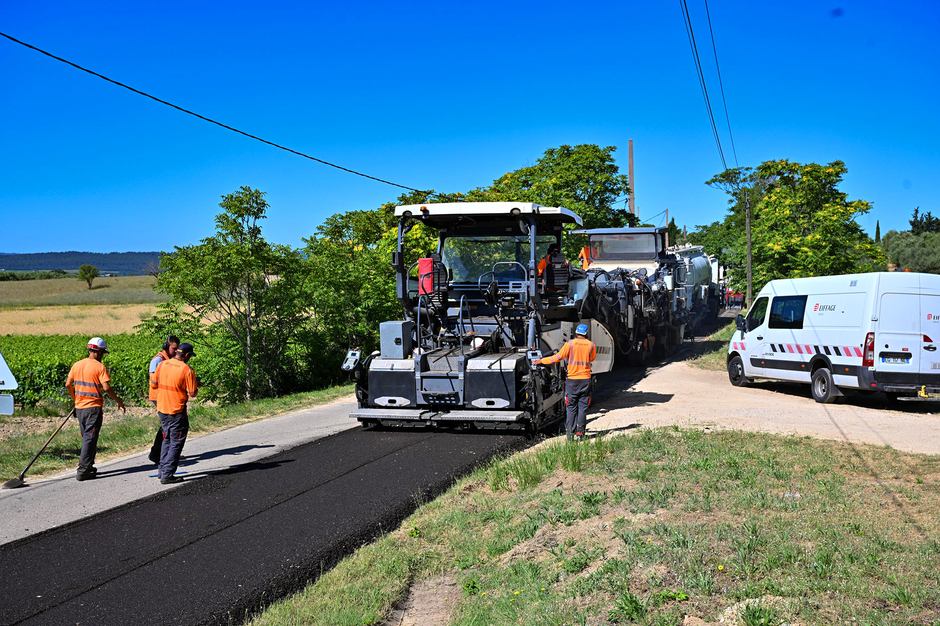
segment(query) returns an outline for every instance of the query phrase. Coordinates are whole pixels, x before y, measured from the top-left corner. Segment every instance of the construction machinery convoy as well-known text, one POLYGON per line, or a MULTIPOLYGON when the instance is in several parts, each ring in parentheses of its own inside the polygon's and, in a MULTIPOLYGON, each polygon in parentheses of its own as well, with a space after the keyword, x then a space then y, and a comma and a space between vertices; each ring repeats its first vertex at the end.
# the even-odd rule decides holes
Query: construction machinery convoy
POLYGON ((391 260, 396 272, 396 294, 403 307, 404 319, 380 324, 380 349, 364 357, 359 349, 349 351, 342 367, 355 379, 358 408, 350 415, 368 427, 386 426, 541 429, 564 416, 564 365, 537 366, 538 358, 561 349, 579 323, 587 323, 598 355, 592 367, 595 375, 611 371, 616 357, 638 359, 668 354, 705 318, 718 314, 717 266, 698 247, 668 248, 665 228, 627 228, 566 231, 566 225, 581 226, 581 217, 565 208, 513 202, 432 204, 398 206, 398 247, 391 260), (418 222, 439 232, 437 252, 409 263, 404 235, 418 222), (586 236, 582 267, 574 266, 560 252, 565 232, 586 236))

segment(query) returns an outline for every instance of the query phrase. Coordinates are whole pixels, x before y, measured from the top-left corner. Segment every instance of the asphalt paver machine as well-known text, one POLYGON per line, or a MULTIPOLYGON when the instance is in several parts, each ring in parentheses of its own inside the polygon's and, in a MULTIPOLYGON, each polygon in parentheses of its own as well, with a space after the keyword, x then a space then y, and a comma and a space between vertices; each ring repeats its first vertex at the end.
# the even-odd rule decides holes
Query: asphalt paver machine
POLYGON ((589 323, 589 336, 599 348, 594 373, 608 372, 613 366, 614 348, 612 335, 599 321, 581 318, 572 284, 583 284, 585 273, 556 252, 548 256, 553 243, 560 249, 565 225, 581 225, 580 217, 566 208, 511 202, 449 203, 398 206, 394 213, 399 219, 398 246, 392 260, 397 276, 396 291, 403 308, 403 319, 380 324, 380 349, 366 356, 358 350, 349 351, 342 367, 355 379, 358 408, 350 415, 365 426, 489 428, 538 430, 563 417, 565 371, 562 365, 536 366, 534 360, 560 349, 581 321, 589 323), (418 222, 440 234, 436 253, 406 264, 405 234, 418 222))

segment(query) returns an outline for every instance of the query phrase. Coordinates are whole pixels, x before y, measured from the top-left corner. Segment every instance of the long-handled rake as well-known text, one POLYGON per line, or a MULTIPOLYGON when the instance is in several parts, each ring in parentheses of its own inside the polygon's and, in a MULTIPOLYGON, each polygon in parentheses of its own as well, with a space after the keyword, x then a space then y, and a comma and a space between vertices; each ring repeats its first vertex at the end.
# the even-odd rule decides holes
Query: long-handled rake
POLYGON ((25 485, 25 474, 46 448, 52 440, 64 426, 69 419, 74 415, 75 411, 73 408, 49 438, 24 469, 17 478, 12 479, 6 482, 2 486, 3 489, 11 489, 21 487, 25 485))

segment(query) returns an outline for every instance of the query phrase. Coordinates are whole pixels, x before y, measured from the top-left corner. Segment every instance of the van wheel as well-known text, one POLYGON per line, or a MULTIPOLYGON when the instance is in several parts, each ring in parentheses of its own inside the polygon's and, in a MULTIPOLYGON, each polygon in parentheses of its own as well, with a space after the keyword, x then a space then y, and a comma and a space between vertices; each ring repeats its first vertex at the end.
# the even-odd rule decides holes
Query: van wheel
POLYGON ((811 383, 812 396, 816 402, 823 403, 833 403, 836 399, 835 388, 831 372, 826 368, 819 368, 812 374, 811 383))
POLYGON ((740 356, 734 356, 729 362, 727 368, 731 384, 738 387, 747 385, 750 381, 745 376, 743 361, 740 356))

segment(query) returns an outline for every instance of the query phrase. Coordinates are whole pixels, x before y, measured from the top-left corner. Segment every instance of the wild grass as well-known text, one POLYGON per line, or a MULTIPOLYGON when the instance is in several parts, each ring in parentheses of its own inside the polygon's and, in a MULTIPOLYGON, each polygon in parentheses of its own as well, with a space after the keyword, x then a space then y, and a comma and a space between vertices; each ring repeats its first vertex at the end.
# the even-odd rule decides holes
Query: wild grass
POLYGON ((732 336, 736 331, 735 327, 731 320, 721 319, 728 322, 714 333, 697 344, 693 357, 688 360, 690 364, 703 369, 715 371, 724 371, 727 366, 728 345, 732 336))
MULTIPOLYGON (((441 498, 420 507, 399 529, 351 555, 299 594, 276 603, 250 624, 381 624, 414 582, 444 576, 453 580, 460 597, 451 614, 450 624, 617 624, 678 625, 688 616, 714 623, 775 624, 940 624, 940 593, 935 569, 940 556, 940 457, 899 453, 889 448, 740 432, 704 432, 669 428, 615 436, 582 443, 551 440, 521 454, 494 461, 459 482, 441 498)), ((441 594, 454 594, 454 587, 441 587, 441 594)))
MULTIPOLYGON (((226 429, 244 423, 330 402, 352 393, 352 385, 346 385, 310 392, 223 406, 209 406, 197 403, 190 408, 190 437, 226 429)), ((115 419, 106 419, 99 438, 97 463, 146 449, 151 446, 158 422, 154 411, 122 417, 118 412, 115 419)), ((72 419, 72 427, 64 428, 30 469, 29 476, 34 478, 76 467, 81 447, 81 437, 72 419)), ((18 475, 52 433, 53 427, 47 431, 13 436, 0 441, 0 476, 11 478, 18 475)))

